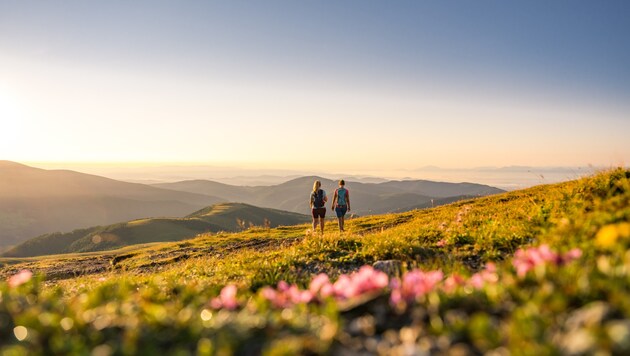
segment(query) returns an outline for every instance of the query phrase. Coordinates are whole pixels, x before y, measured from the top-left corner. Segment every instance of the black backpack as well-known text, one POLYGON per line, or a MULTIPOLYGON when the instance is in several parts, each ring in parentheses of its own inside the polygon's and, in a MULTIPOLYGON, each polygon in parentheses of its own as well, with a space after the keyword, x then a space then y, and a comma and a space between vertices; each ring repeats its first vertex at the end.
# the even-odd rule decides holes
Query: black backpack
POLYGON ((324 202, 324 194, 322 189, 320 189, 316 192, 313 192, 312 195, 313 204, 313 208, 323 208, 325 203, 324 202))

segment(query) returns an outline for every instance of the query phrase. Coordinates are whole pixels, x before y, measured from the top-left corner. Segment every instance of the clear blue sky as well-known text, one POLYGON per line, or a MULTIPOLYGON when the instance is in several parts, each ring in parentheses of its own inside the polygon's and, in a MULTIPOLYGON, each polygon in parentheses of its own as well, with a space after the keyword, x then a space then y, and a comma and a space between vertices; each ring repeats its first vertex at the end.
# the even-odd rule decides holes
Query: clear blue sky
POLYGON ((454 167, 521 165, 601 165, 630 164, 630 1, 397 1, 46 1, 0 1, 0 157, 18 161, 167 162, 222 164, 283 168, 306 168, 315 165, 321 170, 401 169, 431 165, 454 167))

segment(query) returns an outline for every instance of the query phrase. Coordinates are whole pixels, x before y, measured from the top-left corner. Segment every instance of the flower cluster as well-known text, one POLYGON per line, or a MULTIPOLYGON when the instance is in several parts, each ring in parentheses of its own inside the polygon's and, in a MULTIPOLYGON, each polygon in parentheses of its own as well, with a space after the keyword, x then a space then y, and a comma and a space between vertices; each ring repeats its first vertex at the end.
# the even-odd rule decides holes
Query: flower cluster
POLYGON ((402 281, 398 279, 392 279, 390 301, 393 304, 398 304, 402 302, 410 302, 423 295, 433 290, 443 279, 443 273, 440 271, 433 271, 425 272, 418 269, 408 272, 403 276, 402 281))
MULTIPOLYGON (((395 305, 403 305, 414 302, 419 298, 433 291, 440 290, 446 293, 452 293, 461 287, 472 289, 483 289, 485 286, 498 283, 499 279, 496 265, 489 261, 482 270, 467 278, 457 273, 452 274, 445 279, 442 270, 424 271, 417 268, 406 273, 400 278, 395 278, 390 281, 388 275, 369 266, 362 266, 357 273, 349 274, 342 274, 334 283, 330 281, 329 276, 323 273, 318 275, 312 279, 307 289, 301 289, 295 284, 290 285, 284 281, 279 282, 277 287, 266 286, 259 291, 259 296, 263 299, 269 301, 274 308, 288 308, 298 304, 307 304, 313 302, 320 302, 330 297, 338 301, 345 301, 373 293, 383 293, 388 287, 390 291, 390 304, 395 305)), ((563 254, 553 252, 547 244, 542 246, 516 250, 513 263, 519 277, 525 276, 527 272, 539 265, 553 264, 562 265, 578 258, 582 255, 582 251, 576 248, 563 254)), ((210 304, 212 308, 219 309, 223 308, 231 310, 236 309, 239 305, 236 296, 237 288, 233 285, 225 286, 219 296, 211 300, 210 304)))
POLYGON ((488 263, 487 262, 483 270, 472 275, 468 282, 469 282, 470 286, 476 289, 482 289, 486 284, 490 284, 497 283, 499 279, 496 268, 495 264, 491 262, 488 263))
POLYGON ((560 254, 552 251, 548 245, 544 244, 538 247, 534 247, 526 249, 521 249, 517 250, 512 263, 516 270, 517 276, 522 278, 531 270, 540 265, 551 264, 558 265, 562 265, 579 258, 582 254, 582 250, 575 248, 563 254, 560 254))
POLYGON ((260 295, 265 299, 271 302, 272 305, 277 308, 286 308, 296 304, 307 303, 311 302, 314 298, 314 294, 308 290, 300 290, 298 286, 294 284, 290 285, 284 281, 280 281, 276 289, 268 286, 265 287, 260 290, 260 295))
POLYGON ((389 278, 384 272, 378 271, 370 266, 362 266, 357 273, 348 275, 344 274, 339 277, 335 283, 332 283, 327 275, 322 273, 313 278, 307 290, 300 290, 297 285, 289 285, 283 281, 278 284, 277 288, 267 287, 262 288, 260 294, 263 298, 271 302, 272 305, 279 308, 285 308, 295 304, 306 303, 317 300, 321 301, 327 298, 332 297, 339 301, 351 299, 369 293, 376 292, 380 292, 387 287, 389 278))
POLYGON ((210 301, 210 306, 215 309, 219 309, 224 308, 224 309, 233 310, 237 308, 239 304, 236 298, 237 292, 237 287, 231 284, 225 286, 221 291, 218 297, 214 298, 210 301))

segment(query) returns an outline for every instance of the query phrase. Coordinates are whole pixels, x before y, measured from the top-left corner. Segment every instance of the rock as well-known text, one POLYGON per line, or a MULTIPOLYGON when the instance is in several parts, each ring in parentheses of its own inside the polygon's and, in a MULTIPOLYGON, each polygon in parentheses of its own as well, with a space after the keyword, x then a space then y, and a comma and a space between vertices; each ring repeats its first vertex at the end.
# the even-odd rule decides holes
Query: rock
POLYGON ((381 271, 385 273, 390 277, 397 277, 401 275, 401 270, 402 262, 398 260, 385 260, 381 261, 378 261, 373 264, 374 269, 381 271))
POLYGON ((611 309, 607 302, 597 301, 596 302, 592 302, 581 308, 571 313, 565 324, 565 328, 568 330, 575 330, 579 328, 596 326, 601 324, 611 314, 611 309))
POLYGON ((577 329, 567 334, 563 339, 561 344, 561 348, 563 353, 569 355, 580 355, 587 354, 592 352, 595 345, 595 340, 591 333, 584 329, 577 329))

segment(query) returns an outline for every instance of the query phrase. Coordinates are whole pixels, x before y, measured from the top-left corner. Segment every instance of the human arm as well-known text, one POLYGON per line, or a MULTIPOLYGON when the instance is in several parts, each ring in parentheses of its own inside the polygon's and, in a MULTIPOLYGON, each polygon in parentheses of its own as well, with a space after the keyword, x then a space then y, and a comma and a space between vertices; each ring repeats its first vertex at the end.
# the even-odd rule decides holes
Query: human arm
POLYGON ((346 196, 347 210, 349 211, 351 210, 350 201, 349 190, 346 189, 346 196))
POLYGON ((335 207, 335 206, 338 196, 337 190, 335 190, 333 197, 332 203, 331 205, 331 209, 334 209, 335 207))

